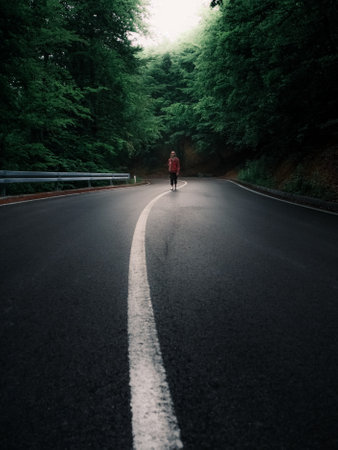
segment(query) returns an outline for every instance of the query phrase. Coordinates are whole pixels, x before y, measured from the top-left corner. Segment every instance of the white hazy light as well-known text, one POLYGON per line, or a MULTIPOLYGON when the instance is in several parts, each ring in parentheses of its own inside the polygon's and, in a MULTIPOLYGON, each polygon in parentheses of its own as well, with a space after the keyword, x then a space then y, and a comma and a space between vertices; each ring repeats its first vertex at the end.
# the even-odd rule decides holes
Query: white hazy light
POLYGON ((136 37, 137 43, 143 46, 155 45, 160 43, 165 40, 174 41, 182 34, 197 26, 200 19, 200 14, 203 9, 209 7, 211 0, 149 0, 149 17, 147 21, 150 34, 150 37, 136 37))

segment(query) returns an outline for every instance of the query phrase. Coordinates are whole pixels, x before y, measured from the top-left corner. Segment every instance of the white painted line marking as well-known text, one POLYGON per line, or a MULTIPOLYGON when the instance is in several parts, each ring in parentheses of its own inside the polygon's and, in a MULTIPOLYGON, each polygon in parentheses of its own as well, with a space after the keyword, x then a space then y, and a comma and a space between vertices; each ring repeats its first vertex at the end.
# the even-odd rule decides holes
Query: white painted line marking
POLYGON ((180 438, 180 431, 175 414, 164 367, 160 346, 157 334, 151 299, 147 273, 145 243, 146 223, 150 212, 155 202, 170 192, 169 190, 154 198, 143 210, 138 220, 134 233, 131 249, 129 267, 128 308, 129 365, 131 398, 133 441, 134 449, 141 450, 160 449, 178 449, 184 447, 180 438))
POLYGON ((271 199, 290 204, 296 206, 302 207, 307 209, 311 209, 317 211, 333 215, 338 215, 338 213, 336 212, 323 209, 310 206, 284 199, 279 198, 272 195, 266 194, 242 185, 232 180, 225 180, 243 189, 247 190, 251 192, 271 199))

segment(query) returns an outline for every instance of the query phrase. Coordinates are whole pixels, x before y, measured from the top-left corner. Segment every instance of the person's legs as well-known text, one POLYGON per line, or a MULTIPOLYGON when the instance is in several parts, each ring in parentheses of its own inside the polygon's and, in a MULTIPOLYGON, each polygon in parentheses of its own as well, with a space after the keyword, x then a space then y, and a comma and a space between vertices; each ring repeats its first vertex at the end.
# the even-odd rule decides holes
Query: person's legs
POLYGON ((177 181, 177 175, 175 172, 174 177, 174 181, 175 189, 176 191, 177 181))
POLYGON ((170 172, 170 181, 171 189, 173 189, 174 183, 175 178, 176 174, 172 172, 170 172))

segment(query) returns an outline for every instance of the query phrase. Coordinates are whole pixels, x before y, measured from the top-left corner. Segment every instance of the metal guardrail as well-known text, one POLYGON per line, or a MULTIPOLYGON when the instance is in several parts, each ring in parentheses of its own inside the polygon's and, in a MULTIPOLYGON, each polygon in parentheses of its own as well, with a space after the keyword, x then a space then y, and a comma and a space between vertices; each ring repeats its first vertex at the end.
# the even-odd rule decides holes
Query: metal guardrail
POLYGON ((16 183, 55 182, 57 183, 57 189, 59 189, 59 183, 67 181, 88 181, 88 186, 91 187, 91 181, 105 180, 109 180, 111 185, 114 180, 130 180, 130 173, 102 173, 80 172, 49 172, 27 171, 18 171, 0 170, 0 182, 1 194, 2 196, 6 195, 6 185, 16 183))

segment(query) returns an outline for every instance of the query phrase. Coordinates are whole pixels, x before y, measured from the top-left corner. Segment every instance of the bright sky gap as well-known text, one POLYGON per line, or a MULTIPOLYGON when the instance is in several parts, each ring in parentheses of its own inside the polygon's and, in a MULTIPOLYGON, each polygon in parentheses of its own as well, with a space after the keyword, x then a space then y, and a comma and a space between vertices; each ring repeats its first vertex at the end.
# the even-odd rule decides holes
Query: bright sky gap
POLYGON ((145 21, 148 25, 150 36, 144 37, 137 37, 137 42, 144 47, 155 46, 167 41, 173 42, 180 38, 181 35, 191 30, 198 25, 202 13, 210 6, 210 0, 153 0, 149 0, 148 12, 149 18, 145 21))

